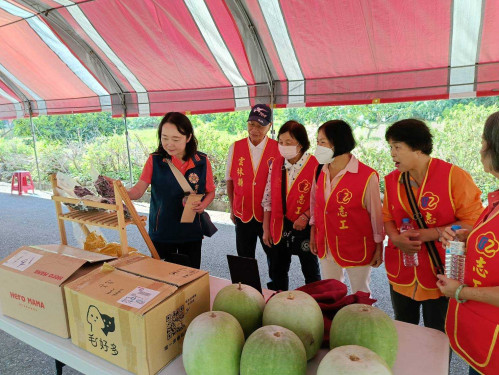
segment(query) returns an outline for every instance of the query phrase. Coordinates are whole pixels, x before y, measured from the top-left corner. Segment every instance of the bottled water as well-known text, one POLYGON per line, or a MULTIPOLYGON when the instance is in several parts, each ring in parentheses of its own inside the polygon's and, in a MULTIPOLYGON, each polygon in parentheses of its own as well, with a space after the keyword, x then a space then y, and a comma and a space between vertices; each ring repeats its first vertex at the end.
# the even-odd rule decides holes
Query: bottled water
MULTIPOLYGON (((457 280, 461 283, 465 282, 464 281, 465 251, 465 243, 458 240, 457 236, 451 241, 449 241, 449 244, 446 249, 445 258, 445 275, 449 278, 457 280)), ((453 225, 451 228, 454 232, 462 228, 458 225, 453 225)))
MULTIPOLYGON (((403 252, 403 260, 404 266, 409 267, 415 267, 419 265, 418 258, 418 254, 416 253, 410 254, 403 252)), ((402 220, 402 224, 400 228, 400 233, 402 233, 408 230, 410 230, 414 229, 410 219, 408 218, 403 218, 402 220)))

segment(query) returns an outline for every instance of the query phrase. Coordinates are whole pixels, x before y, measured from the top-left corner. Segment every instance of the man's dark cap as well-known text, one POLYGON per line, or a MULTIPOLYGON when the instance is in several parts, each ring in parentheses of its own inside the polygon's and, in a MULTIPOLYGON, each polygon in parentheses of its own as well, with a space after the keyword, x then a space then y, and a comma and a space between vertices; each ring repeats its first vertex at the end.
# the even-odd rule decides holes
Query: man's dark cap
POLYGON ((262 104, 258 104, 254 106, 253 106, 251 110, 247 121, 255 121, 259 123, 260 125, 265 126, 269 125, 272 121, 272 111, 268 105, 262 104))

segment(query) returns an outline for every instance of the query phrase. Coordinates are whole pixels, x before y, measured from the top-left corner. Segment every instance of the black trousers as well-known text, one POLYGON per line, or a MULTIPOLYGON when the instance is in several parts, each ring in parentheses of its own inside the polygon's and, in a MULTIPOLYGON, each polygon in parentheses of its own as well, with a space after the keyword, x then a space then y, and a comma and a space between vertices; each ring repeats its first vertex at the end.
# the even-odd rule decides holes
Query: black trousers
POLYGON ((255 258, 256 247, 257 239, 259 239, 262 247, 267 256, 267 262, 269 270, 269 274, 270 282, 267 283, 267 288, 270 289, 275 290, 272 280, 271 269, 271 265, 269 255, 269 247, 264 244, 263 239, 263 223, 258 222, 255 218, 246 223, 245 223, 240 219, 236 217, 235 229, 236 233, 236 248, 238 256, 251 258, 255 258))
POLYGON ((263 243, 263 223, 258 222, 255 218, 246 223, 236 217, 235 229, 236 233, 236 246, 237 252, 239 256, 251 258, 255 258, 256 244, 258 238, 264 251, 268 255, 269 248, 263 243))
POLYGON ((470 366, 469 369, 469 374, 467 375, 480 375, 480 373, 474 369, 474 368, 470 366))
MULTIPOLYGON (((270 270, 275 290, 288 290, 289 286, 289 275, 288 277, 292 256, 292 252, 285 238, 281 238, 281 241, 270 249, 270 270)), ((321 280, 321 277, 318 257, 310 252, 308 248, 304 251, 298 251, 297 255, 299 258, 302 272, 304 276, 306 284, 321 280)))
POLYGON ((416 301, 412 299, 394 291, 392 286, 390 284, 390 291, 392 304, 394 311, 395 319, 401 321, 418 325, 420 320, 420 309, 422 306, 424 325, 425 327, 437 329, 445 333, 445 321, 448 305, 448 301, 447 297, 422 301, 416 301))
POLYGON ((202 240, 195 241, 180 243, 165 243, 152 241, 161 259, 165 260, 165 261, 199 269, 201 262, 201 254, 202 240))

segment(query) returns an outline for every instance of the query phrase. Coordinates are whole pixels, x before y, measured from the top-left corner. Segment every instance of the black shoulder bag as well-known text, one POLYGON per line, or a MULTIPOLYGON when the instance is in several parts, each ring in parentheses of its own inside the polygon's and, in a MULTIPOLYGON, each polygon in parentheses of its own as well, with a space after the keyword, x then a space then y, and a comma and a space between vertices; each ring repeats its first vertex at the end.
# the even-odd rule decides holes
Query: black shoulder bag
MULTIPOLYGON (((402 175, 402 179, 406 192, 413 215, 414 220, 416 221, 420 229, 427 229, 428 227, 425 222, 423 216, 420 212, 418 208, 416 200, 414 194, 410 185, 410 177, 408 172, 404 172, 402 175)), ((444 267, 440 257, 434 241, 425 242, 427 248, 433 265, 436 269, 438 274, 444 274, 444 267)))

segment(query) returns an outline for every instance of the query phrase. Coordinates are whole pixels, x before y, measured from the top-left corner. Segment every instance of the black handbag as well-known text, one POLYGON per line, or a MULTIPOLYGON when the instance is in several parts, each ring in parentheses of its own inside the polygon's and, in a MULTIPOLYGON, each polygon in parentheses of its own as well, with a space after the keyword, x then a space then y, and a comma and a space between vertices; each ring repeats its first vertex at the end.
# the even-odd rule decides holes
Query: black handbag
POLYGON ((286 171, 284 165, 282 167, 281 194, 283 217, 283 228, 281 237, 281 241, 285 241, 288 247, 293 255, 298 255, 303 252, 310 252, 310 234, 311 228, 309 224, 302 230, 297 230, 293 228, 293 222, 286 217, 287 208, 286 205, 286 171))
MULTIPOLYGON (((201 227, 203 235, 210 237, 218 231, 218 229, 213 223, 208 213, 205 211, 199 214, 201 227)), ((167 159, 168 164, 182 189, 188 195, 194 193, 192 189, 182 173, 167 159)))
POLYGON ((213 223, 209 215, 205 210, 204 212, 200 214, 200 219, 203 235, 210 237, 215 234, 218 230, 218 229, 213 223))
POLYGON ((287 246, 290 250, 292 255, 298 255, 301 253, 310 251, 310 233, 311 229, 308 224, 303 230, 299 230, 293 229, 293 222, 285 217, 283 226, 282 235, 281 241, 286 241, 287 246))

